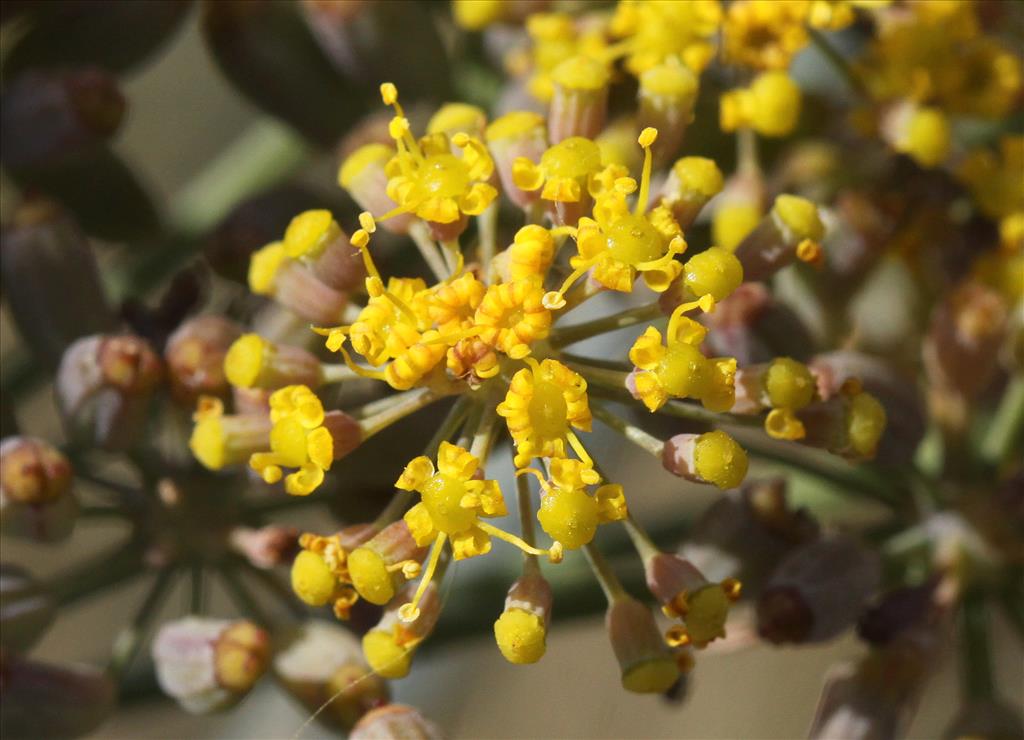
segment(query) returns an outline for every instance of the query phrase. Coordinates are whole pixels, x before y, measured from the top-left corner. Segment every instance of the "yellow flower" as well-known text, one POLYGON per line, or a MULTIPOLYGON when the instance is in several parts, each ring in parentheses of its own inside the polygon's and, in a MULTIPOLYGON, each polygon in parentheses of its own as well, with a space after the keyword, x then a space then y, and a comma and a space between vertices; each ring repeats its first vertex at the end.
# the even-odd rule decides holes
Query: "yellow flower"
POLYGON ((455 134, 451 139, 443 133, 430 134, 417 142, 410 132, 409 123, 397 101, 397 91, 391 82, 380 86, 384 102, 395 107, 397 114, 389 128, 398 150, 385 169, 388 176, 387 195, 399 205, 391 214, 384 214, 379 221, 397 213, 410 212, 427 221, 442 224, 456 223, 465 215, 479 215, 498 196, 495 188, 487 183, 494 170, 492 159, 481 141, 464 133, 455 134), (462 157, 454 155, 451 150, 452 143, 462 151, 462 157))
POLYGON ((552 320, 550 311, 542 304, 544 290, 536 280, 527 279, 490 286, 475 313, 474 320, 481 340, 515 359, 520 359, 530 354, 532 342, 547 338, 552 320))
POLYGON ((785 136, 793 130, 799 118, 801 103, 800 89, 784 71, 769 71, 759 75, 748 88, 738 88, 724 93, 720 100, 720 124, 723 131, 733 131, 739 128, 751 128, 762 136, 775 137, 785 136))
POLYGON ((723 17, 719 0, 689 0, 685 3, 674 0, 620 0, 610 25, 612 35, 626 39, 622 46, 627 53, 626 66, 629 71, 637 75, 669 59, 679 59, 692 69, 698 71, 704 68, 714 55, 714 38, 723 17))
POLYGON ((274 392, 270 397, 270 414, 273 425, 270 434, 270 452, 252 453, 249 464, 268 483, 275 483, 282 478, 282 467, 298 468, 297 472, 289 474, 285 479, 286 492, 292 495, 308 495, 322 483, 325 471, 329 469, 334 459, 334 438, 323 424, 325 416, 323 407, 318 397, 306 386, 291 385, 274 392))
MULTIPOLYGON (((366 305, 348 331, 353 349, 360 354, 373 366, 379 366, 402 353, 409 345, 411 338, 419 336, 419 327, 426 317, 423 305, 427 289, 426 283, 421 278, 389 278, 385 292, 369 298, 366 305)), ((336 351, 337 347, 328 343, 328 348, 336 351)))
MULTIPOLYGON (((506 419, 509 431, 516 445, 515 465, 524 466, 534 457, 565 458, 567 442, 585 462, 591 462, 572 429, 590 432, 591 418, 584 379, 564 365, 550 358, 540 363, 527 357, 528 367, 520 370, 513 376, 505 399, 497 408, 497 413, 506 419)), ((587 474, 590 483, 596 482, 596 473, 587 474)))
POLYGON ((220 470, 225 467, 245 463, 253 453, 268 446, 271 424, 265 416, 253 415, 225 415, 222 401, 213 397, 201 396, 193 418, 196 423, 189 444, 192 453, 201 464, 211 470, 220 470))
POLYGON ((628 355, 637 369, 635 376, 635 393, 650 411, 656 411, 670 398, 695 398, 710 410, 718 412, 727 411, 732 407, 735 395, 734 382, 736 363, 734 358, 706 358, 698 348, 706 334, 706 329, 695 321, 682 315, 684 311, 700 307, 707 312, 715 303, 708 294, 698 302, 681 304, 672 315, 667 330, 667 343, 663 345, 661 333, 651 325, 634 343, 628 355))
POLYGON ((647 213, 652 163, 651 147, 657 136, 656 129, 648 128, 640 134, 639 141, 645 152, 644 166, 635 210, 630 213, 625 196, 636 185, 632 180, 620 181, 612 191, 598 199, 594 209, 594 219, 581 218, 575 235, 579 254, 570 260, 574 270, 558 290, 545 295, 545 305, 554 310, 565 305, 564 294, 575 281, 591 269, 594 280, 612 290, 630 293, 638 273, 642 274, 645 282, 653 291, 664 292, 681 271, 682 266, 673 258, 687 248, 679 226, 667 206, 659 206, 647 213))
POLYGON ((427 305, 427 314, 441 334, 451 334, 471 324, 475 313, 486 292, 486 286, 471 273, 465 273, 457 279, 441 284, 431 293, 427 305))
POLYGON ((622 486, 618 484, 609 484, 599 487, 592 496, 586 489, 587 485, 594 482, 593 471, 582 462, 571 459, 553 459, 550 466, 550 482, 544 480, 537 471, 530 469, 519 470, 517 474, 529 472, 536 474, 541 481, 543 492, 540 508, 536 516, 544 531, 566 549, 577 549, 592 541, 598 525, 624 519, 627 515, 627 508, 622 486))
POLYGON ((532 48, 527 56, 512 54, 505 64, 513 74, 531 73, 526 85, 531 95, 541 102, 549 102, 554 94, 554 84, 551 74, 556 67, 565 60, 581 53, 597 57, 605 45, 600 32, 596 30, 582 34, 578 33, 572 17, 564 13, 536 13, 527 18, 526 29, 532 41, 532 48))
MULTIPOLYGON (((582 201, 585 194, 596 196, 604 192, 606 180, 598 176, 602 172, 601 151, 595 142, 583 137, 570 137, 546 149, 538 165, 523 156, 514 161, 512 174, 515 185, 526 192, 541 189, 541 198, 549 201, 574 203, 582 201)), ((621 167, 612 166, 611 172, 625 173, 621 167)))
POLYGON ((554 561, 561 560, 561 548, 557 546, 548 551, 533 548, 518 538, 482 521, 479 517, 498 517, 506 515, 507 511, 500 487, 496 481, 477 479, 479 460, 467 450, 443 441, 438 451, 437 466, 426 456, 416 457, 407 465, 395 485, 399 489, 418 492, 422 499, 403 516, 416 543, 421 546, 433 545, 420 584, 412 601, 404 605, 399 613, 404 621, 414 621, 419 613, 417 604, 434 574, 444 544, 450 540, 454 559, 458 560, 485 554, 491 550, 491 537, 496 536, 532 554, 546 554, 554 561))
POLYGON ((304 532, 299 539, 300 551, 293 562, 291 573, 291 588, 303 602, 312 606, 322 606, 331 602, 336 616, 341 619, 347 619, 350 609, 358 597, 351 585, 351 579, 348 569, 348 550, 342 544, 338 535, 325 537, 304 532))
POLYGON ((723 25, 723 37, 724 55, 727 61, 755 69, 769 69, 782 70, 787 69, 794 55, 807 45, 809 38, 804 26, 808 5, 804 0, 738 0, 730 4, 723 25))
POLYGON ((512 244, 508 250, 508 272, 512 281, 531 278, 542 280, 553 262, 555 253, 555 243, 550 231, 541 226, 532 224, 523 227, 517 231, 512 244))

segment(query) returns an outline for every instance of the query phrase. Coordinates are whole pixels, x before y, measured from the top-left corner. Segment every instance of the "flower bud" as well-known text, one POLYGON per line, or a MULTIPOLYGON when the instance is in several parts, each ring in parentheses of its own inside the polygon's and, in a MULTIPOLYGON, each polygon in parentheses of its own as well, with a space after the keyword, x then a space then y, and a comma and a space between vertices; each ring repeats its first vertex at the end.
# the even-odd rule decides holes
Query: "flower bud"
POLYGON ((283 241, 286 253, 290 258, 301 262, 310 268, 314 275, 327 286, 337 291, 350 291, 361 286, 366 276, 365 267, 359 250, 350 244, 348 236, 343 232, 327 210, 310 210, 297 215, 288 225, 283 241))
POLYGON ((997 368, 998 349, 1004 337, 1007 323, 1007 306, 995 291, 974 282, 965 282, 958 287, 934 310, 922 351, 927 375, 933 386, 946 391, 953 391, 967 399, 973 399, 989 385, 997 368))
MULTIPOLYGON (((378 219, 394 209, 398 206, 387 194, 388 177, 384 168, 396 153, 394 147, 381 143, 371 143, 358 148, 345 159, 339 170, 338 183, 353 199, 364 210, 378 219)), ((386 230, 396 234, 405 235, 416 217, 412 213, 402 213, 377 223, 386 230)))
POLYGON ((5 738, 76 737, 92 734, 116 709, 117 685, 108 673, 91 667, 47 664, 24 659, 13 653, 6 651, 0 655, 0 674, 2 678, 3 700, 0 704, 0 732, 5 738))
POLYGON ((629 691, 639 693, 663 693, 674 685, 680 674, 676 659, 665 643, 650 609, 635 599, 625 595, 614 599, 606 611, 606 627, 615 655, 620 667, 622 686, 629 691))
POLYGON ((201 395, 224 397, 230 388, 224 372, 224 359, 230 346, 242 333, 242 326, 227 318, 215 315, 206 315, 187 320, 169 337, 164 351, 172 392, 178 401, 193 406, 201 395))
POLYGON ((857 633, 865 641, 874 645, 884 645, 890 643, 909 630, 922 625, 931 612, 934 604, 937 580, 932 580, 922 585, 901 587, 889 591, 861 615, 857 623, 857 633))
POLYGON ((227 467, 247 463, 252 455, 270 447, 271 422, 267 415, 224 415, 222 403, 216 399, 205 397, 200 399, 194 418, 196 422, 189 443, 192 453, 203 466, 214 471, 227 467))
POLYGON ((316 718, 348 732, 365 713, 389 700, 389 687, 382 678, 371 672, 363 660, 359 641, 350 631, 336 625, 320 621, 308 621, 285 639, 282 647, 276 651, 273 660, 273 671, 277 681, 311 713, 323 708, 316 718))
POLYGON ((816 524, 803 509, 794 510, 788 507, 786 500, 785 483, 782 479, 752 480, 738 490, 727 491, 713 503, 693 527, 693 535, 680 547, 679 554, 694 565, 711 581, 723 581, 729 578, 741 580, 745 593, 756 594, 777 563, 794 547, 817 538, 818 533, 816 524))
POLYGON ((280 242, 274 242, 253 253, 249 266, 248 279, 250 290, 255 294, 271 297, 280 304, 305 319, 321 325, 335 325, 339 323, 348 302, 348 295, 326 285, 308 268, 299 262, 288 257, 285 245, 280 242))
POLYGON ((152 654, 159 684, 164 692, 175 699, 189 713, 202 714, 227 708, 241 700, 266 670, 270 651, 268 633, 247 620, 233 621, 193 617, 189 616, 163 625, 153 641, 152 654))
POLYGON ((538 662, 546 650, 546 637, 551 615, 553 597, 550 586, 539 572, 535 571, 524 575, 515 581, 510 588, 506 597, 504 610, 494 625, 495 638, 502 655, 512 664, 526 664, 538 662))
POLYGON ((427 586, 417 605, 419 610, 418 616, 412 621, 404 621, 399 614, 401 608, 412 600, 418 585, 410 582, 400 589, 393 600, 388 604, 380 621, 362 637, 363 653, 371 668, 382 677, 389 679, 397 679, 408 675, 416 648, 433 630, 440 613, 441 602, 437 585, 433 580, 427 586))
POLYGON ((808 643, 825 641, 835 637, 854 624, 868 600, 877 588, 880 580, 880 565, 878 556, 846 537, 833 537, 808 544, 793 551, 779 565, 760 595, 757 606, 758 630, 762 637, 774 643, 808 643))
MULTIPOLYGON (((427 124, 427 134, 442 133, 450 140, 456 133, 464 133, 477 138, 482 137, 487 126, 487 115, 485 111, 476 106, 465 103, 446 103, 439 107, 429 120, 427 124)), ((459 148, 452 144, 452 153, 458 155, 459 148)))
POLYGON ((743 128, 750 128, 765 137, 780 137, 788 135, 795 127, 799 118, 801 106, 801 91, 787 73, 779 71, 768 71, 759 75, 748 88, 735 89, 723 94, 720 101, 720 124, 723 131, 728 132, 743 128))
POLYGON ((147 418, 151 398, 163 375, 163 363, 144 339, 130 335, 86 337, 78 340, 68 348, 62 359, 55 385, 58 403, 71 435, 87 433, 97 445, 110 450, 123 450, 136 443, 147 418))
POLYGON ((739 245, 760 223, 764 214, 764 205, 766 198, 764 180, 759 170, 753 169, 741 170, 729 178, 720 195, 715 201, 712 219, 712 233, 713 243, 730 251, 735 251, 739 245))
POLYGON ((735 488, 741 484, 746 475, 748 463, 745 451, 725 432, 717 430, 700 435, 688 434, 675 435, 666 442, 663 451, 663 465, 669 472, 694 482, 709 483, 723 489, 735 488))
POLYGON ((373 525, 353 525, 342 530, 335 535, 324 537, 309 533, 304 534, 297 540, 302 550, 296 555, 291 570, 291 583, 293 591, 304 602, 312 606, 323 606, 331 602, 337 618, 346 619, 357 597, 350 585, 351 579, 348 567, 349 554, 374 536, 378 532, 373 525))
POLYGON ((9 437, 0 444, 0 524, 5 534, 47 542, 63 540, 71 534, 79 507, 71 490, 73 471, 70 463, 64 455, 46 441, 27 437, 9 437))
POLYGON ((582 55, 567 58, 551 71, 554 92, 548 118, 549 139, 553 145, 575 136, 592 139, 598 135, 604 127, 607 112, 609 72, 604 62, 582 55))
MULTIPOLYGON (((662 191, 662 203, 669 208, 682 229, 686 230, 693 224, 706 204, 723 189, 723 175, 715 162, 707 158, 690 156, 677 160, 671 169, 662 191)), ((661 130, 655 144, 661 139, 661 130)), ((720 243, 718 245, 724 248, 730 247, 720 243)))
POLYGON ((824 236, 825 230, 816 206, 806 199, 790 195, 780 195, 776 199, 771 211, 758 225, 736 248, 735 253, 743 266, 744 278, 749 281, 763 281, 796 259, 811 262, 817 261, 821 254, 820 242, 824 236))
POLYGON ((406 580, 405 572, 419 572, 412 564, 420 564, 426 553, 426 548, 418 547, 404 519, 390 524, 363 545, 353 550, 348 556, 348 565, 354 587, 362 598, 379 605, 387 604, 393 600, 400 584, 406 580))
POLYGON ((302 348, 270 342, 257 334, 248 332, 233 342, 227 352, 223 364, 224 374, 231 385, 243 388, 258 388, 266 390, 275 390, 290 385, 305 385, 315 390, 324 380, 320 362, 313 354, 302 348))
POLYGON ((111 137, 119 128, 126 109, 126 101, 118 88, 116 79, 102 69, 91 67, 62 73, 33 71, 18 76, 5 88, 2 98, 2 144, 5 166, 15 170, 46 167, 88 151, 111 137))
POLYGON ((880 440, 887 426, 887 414, 885 409, 873 395, 860 391, 855 386, 846 392, 825 402, 814 403, 798 411, 795 416, 806 432, 801 440, 803 444, 822 448, 852 460, 870 459, 874 457, 880 440))
POLYGON ((739 598, 741 585, 736 579, 727 578, 721 584, 709 582, 694 565, 678 555, 659 552, 644 561, 645 577, 649 589, 662 605, 663 611, 667 616, 680 619, 685 626, 672 628, 668 633, 669 644, 686 645, 702 648, 717 638, 725 636, 725 624, 731 602, 739 598))
POLYGON ((24 202, 14 211, 11 221, 3 231, 0 260, 5 302, 22 338, 37 357, 50 369, 56 369, 67 346, 79 337, 115 329, 117 322, 105 297, 92 249, 72 218, 51 201, 35 197, 24 202))
POLYGON ((542 115, 527 111, 514 111, 500 117, 487 126, 485 133, 485 140, 494 161, 495 168, 501 183, 503 191, 511 201, 521 208, 526 208, 539 199, 541 190, 526 191, 518 187, 513 180, 513 162, 521 156, 533 161, 539 161, 547 147, 546 123, 542 115))
POLYGON ((880 125, 881 137, 896 151, 907 155, 922 167, 929 168, 937 167, 945 161, 950 152, 952 138, 949 120, 943 112, 937 108, 920 106, 910 101, 903 101, 888 109, 883 115, 880 125))
POLYGON ((424 718, 418 710, 408 706, 396 704, 389 704, 368 712, 357 724, 349 735, 350 740, 389 740, 393 738, 401 738, 405 740, 442 740, 443 735, 438 727, 432 722, 424 718))
POLYGON ((29 572, 19 566, 11 564, 1 564, 0 569, 0 640, 0 646, 5 650, 20 652, 26 652, 36 643, 52 622, 55 615, 55 605, 51 596, 29 572))
POLYGON ((243 526, 234 527, 229 536, 231 547, 257 568, 268 570, 276 566, 291 562, 297 553, 299 533, 295 527, 271 524, 257 529, 243 526))
POLYGON ((656 167, 666 162, 676 155, 682 145, 686 130, 693 118, 693 112, 699 88, 698 78, 689 68, 677 62, 659 65, 643 71, 639 77, 637 129, 642 130, 648 126, 657 129, 659 135, 651 147, 656 167))

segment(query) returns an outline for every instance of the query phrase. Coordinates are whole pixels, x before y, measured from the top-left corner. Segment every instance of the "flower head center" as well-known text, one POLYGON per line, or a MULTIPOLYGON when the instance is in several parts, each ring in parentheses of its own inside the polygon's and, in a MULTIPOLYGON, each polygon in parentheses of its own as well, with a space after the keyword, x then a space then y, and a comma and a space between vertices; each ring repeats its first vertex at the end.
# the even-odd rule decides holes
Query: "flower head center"
POLYGON ((549 148, 542 156, 541 163, 549 177, 582 178, 599 170, 601 166, 601 156, 599 147, 591 140, 581 137, 571 137, 549 148))
POLYGON ((568 407, 561 388, 555 383, 545 380, 536 380, 534 388, 534 392, 529 404, 529 412, 530 420, 537 434, 546 439, 562 439, 568 431, 568 407))
POLYGON ((461 502, 466 492, 465 482, 437 472, 424 485, 421 491, 422 500, 436 529, 447 534, 457 534, 470 528, 476 520, 476 514, 474 510, 461 507, 461 502))
POLYGON ((644 217, 626 214, 605 229, 607 243, 610 254, 614 259, 634 266, 657 259, 663 256, 664 251, 661 236, 644 217))
POLYGON ((421 167, 419 174, 419 187, 427 197, 442 197, 455 198, 463 195, 469 189, 470 183, 469 175, 463 162, 457 157, 451 154, 443 153, 433 155, 427 158, 421 167))

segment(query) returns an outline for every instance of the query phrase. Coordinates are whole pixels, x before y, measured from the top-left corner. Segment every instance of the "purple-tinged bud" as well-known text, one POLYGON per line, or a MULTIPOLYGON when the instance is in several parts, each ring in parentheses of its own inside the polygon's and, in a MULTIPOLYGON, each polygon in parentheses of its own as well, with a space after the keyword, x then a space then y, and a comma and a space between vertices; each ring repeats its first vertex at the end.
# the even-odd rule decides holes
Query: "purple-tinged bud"
POLYGON ((46 631, 52 622, 55 615, 55 605, 51 596, 37 580, 26 570, 14 564, 1 564, 0 569, 0 648, 17 652, 24 652, 30 649, 46 631))
POLYGON ((193 406, 201 395, 226 397, 229 387, 224 371, 224 359, 232 343, 243 333, 243 328, 236 322, 223 316, 207 315, 186 320, 168 339, 164 352, 172 393, 176 400, 188 406, 193 406))
POLYGON ((803 509, 794 510, 787 505, 784 479, 752 480, 740 490, 727 491, 711 505, 694 526, 692 537, 679 549, 679 554, 694 565, 711 581, 722 581, 732 578, 742 581, 744 593, 756 595, 771 571, 792 548, 815 539, 818 535, 817 525, 803 509))
POLYGON ((526 191, 519 188, 513 180, 513 164, 517 158, 524 157, 532 161, 539 161, 548 147, 545 120, 540 114, 527 111, 514 111, 500 117, 487 126, 485 133, 485 139, 493 160, 503 191, 511 201, 524 210, 540 198, 540 190, 526 191))
POLYGON ((24 201, 15 211, 9 225, 3 230, 0 259, 5 301, 24 341, 49 368, 56 369, 67 346, 79 337, 116 329, 117 322, 106 301, 92 249, 75 222, 54 203, 45 199, 36 198, 24 201))
POLYGON ((880 565, 877 555, 849 538, 838 536, 817 541, 796 549, 781 562, 760 595, 757 606, 758 630, 763 638, 777 644, 821 642, 835 637, 854 624, 868 600, 877 589, 880 579, 880 565))
POLYGON ((505 659, 514 664, 528 664, 537 662, 546 652, 546 637, 551 615, 553 598, 551 588, 546 579, 535 569, 516 580, 509 589, 505 602, 504 610, 494 625, 495 640, 505 659))
POLYGON ((7 650, 0 654, 0 690, 4 699, 0 704, 0 732, 5 738, 76 737, 91 734, 114 712, 116 706, 117 686, 108 673, 91 667, 47 664, 24 659, 7 650))
POLYGON ((9 437, 0 444, 0 525, 4 534, 32 539, 43 542, 52 542, 66 539, 73 530, 78 511, 78 504, 71 490, 73 472, 71 464, 62 453, 46 441, 27 437, 9 437))
POLYGON ((605 63, 582 54, 565 60, 552 70, 551 75, 554 90, 548 118, 548 130, 550 143, 556 144, 566 139, 577 136, 593 139, 602 131, 606 122, 610 73, 605 63))
MULTIPOLYGON (((693 156, 681 158, 675 162, 661 191, 662 203, 669 207, 680 226, 685 230, 693 224, 707 203, 723 189, 723 175, 715 162, 710 159, 693 156)), ((660 130, 655 145, 662 139, 660 130)))
POLYGON ((822 448, 851 460, 872 459, 887 426, 887 415, 885 409, 873 395, 859 390, 857 383, 848 383, 846 392, 827 401, 813 403, 795 413, 806 432, 800 443, 822 448))
POLYGON ((408 578, 418 574, 418 565, 426 555, 426 549, 417 545, 406 522, 402 519, 387 526, 365 543, 350 552, 348 559, 348 566, 353 585, 361 597, 374 604, 383 605, 393 601, 399 586, 408 578))
POLYGON ((270 524, 257 529, 243 526, 234 527, 229 536, 230 546, 255 567, 266 570, 291 562, 299 550, 299 531, 294 527, 270 524))
POLYGON ((922 625, 932 612, 935 602, 935 593, 938 580, 934 579, 922 585, 896 588, 886 593, 861 615, 857 622, 857 633, 866 642, 880 646, 891 642, 907 631, 922 625))
POLYGON ((702 434, 678 434, 666 441, 662 454, 663 467, 673 474, 694 482, 711 484, 723 489, 735 488, 741 484, 746 475, 748 464, 746 452, 732 437, 719 430, 702 434))
POLYGON ((372 669, 381 676, 388 679, 397 679, 408 675, 416 648, 433 630, 441 611, 441 601, 437 584, 432 581, 426 587, 417 604, 419 613, 413 621, 405 621, 400 614, 402 608, 411 602, 418 587, 417 583, 408 583, 399 590, 394 598, 387 606, 379 622, 362 637, 363 655, 372 669))
POLYGON ((751 233, 742 240, 736 248, 735 254, 742 264, 744 279, 748 281, 763 281, 795 260, 816 263, 822 258, 821 243, 826 232, 816 206, 810 201, 794 195, 779 195, 771 210, 751 233))
POLYGON ((348 303, 348 294, 334 289, 323 282, 305 265, 288 257, 285 245, 280 242, 274 242, 253 253, 248 271, 248 285, 254 294, 271 297, 278 303, 308 321, 327 326, 339 324, 348 303))
POLYGON ((818 394, 824 401, 839 395, 848 382, 857 382, 877 399, 885 409, 888 422, 879 444, 876 459, 883 464, 897 464, 907 462, 917 449, 925 433, 925 408, 915 380, 902 373, 883 359, 851 351, 838 351, 816 356, 808 364, 816 379, 818 394))
POLYGON ((379 676, 371 672, 362 657, 359 639, 348 630, 336 625, 321 621, 308 621, 284 639, 282 647, 276 651, 273 661, 273 672, 278 682, 311 713, 323 709, 316 718, 334 727, 349 731, 369 711, 387 702, 390 698, 388 684, 379 676))
POLYGON ((1024 735, 1024 724, 1019 710, 997 698, 972 700, 961 709, 943 734, 944 740, 1020 740, 1024 735))
MULTIPOLYGON (((338 183, 362 209, 379 218, 395 209, 397 205, 387 194, 388 176, 385 171, 386 164, 396 155, 395 147, 382 143, 370 143, 360 147, 347 156, 340 167, 338 175, 338 183)), ((378 222, 386 230, 399 235, 405 235, 416 218, 413 214, 403 213, 378 222)))
POLYGON ((266 390, 275 390, 290 385, 303 385, 315 390, 324 381, 320 360, 307 350, 293 346, 271 342, 255 333, 246 333, 232 343, 224 358, 223 367, 226 378, 232 386, 243 388, 258 388, 266 390))
POLYGON ((725 636, 725 624, 731 603, 740 597, 741 583, 733 578, 727 578, 721 583, 712 583, 691 563, 678 555, 660 552, 645 560, 645 575, 648 588, 661 604, 666 616, 682 620, 684 626, 678 626, 671 629, 668 635, 669 643, 675 645, 691 645, 701 649, 714 640, 725 636))
POLYGON ((922 350, 926 374, 932 385, 943 393, 954 392, 965 399, 975 398, 989 385, 997 368, 998 351, 1005 335, 1008 311, 1006 304, 997 292, 975 282, 965 282, 959 286, 934 310, 922 350))
POLYGON ((113 75, 95 67, 61 73, 32 71, 19 76, 7 86, 2 96, 1 114, 2 144, 4 165, 10 169, 43 168, 88 151, 111 137, 120 126, 126 107, 126 102, 113 75))
POLYGON ((658 136, 651 148, 656 168, 678 154, 682 145, 686 130, 693 119, 693 112, 699 88, 698 78, 688 67, 678 63, 666 63, 646 70, 639 76, 637 125, 638 131, 650 126, 658 130, 658 136))
POLYGON ((58 402, 62 415, 72 434, 88 433, 97 445, 110 450, 123 450, 137 442, 141 430, 147 419, 151 398, 163 377, 163 363, 144 339, 130 335, 86 337, 78 340, 68 348, 62 359, 55 385, 58 402))
POLYGON ((626 690, 637 693, 664 693, 674 685, 680 674, 678 663, 662 637, 650 608, 629 596, 620 596, 612 601, 606 613, 606 627, 613 650, 620 667, 622 685, 626 690))
POLYGON ((267 669, 270 650, 268 633, 246 620, 235 621, 201 618, 189 616, 163 625, 154 639, 152 653, 159 683, 164 692, 175 699, 185 710, 195 714, 202 714, 230 707, 242 699, 267 669))
POLYGON ((288 256, 308 266, 316 277, 329 287, 342 292, 350 291, 361 287, 366 276, 365 266, 360 251, 351 244, 348 237, 334 220, 330 210, 308 210, 293 218, 286 229, 283 243, 288 256))
POLYGON ((350 740, 391 740, 398 738, 405 740, 443 740, 444 736, 436 724, 428 720, 416 709, 407 705, 389 704, 368 712, 357 724, 349 735, 350 740))

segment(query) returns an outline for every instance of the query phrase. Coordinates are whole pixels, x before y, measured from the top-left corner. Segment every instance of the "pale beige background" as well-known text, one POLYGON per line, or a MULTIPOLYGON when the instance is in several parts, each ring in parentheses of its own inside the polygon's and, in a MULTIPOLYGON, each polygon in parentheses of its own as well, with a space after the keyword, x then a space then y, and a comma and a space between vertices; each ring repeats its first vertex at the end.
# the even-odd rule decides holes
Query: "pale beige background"
MULTIPOLYGON (((616 667, 600 619, 555 624, 544 660, 536 666, 518 667, 505 663, 489 638, 479 638, 417 658, 411 677, 394 684, 397 698, 415 704, 442 726, 450 736, 461 738, 793 738, 803 736, 813 713, 823 673, 837 660, 859 656, 863 647, 850 637, 823 647, 779 650, 761 646, 731 655, 701 655, 685 705, 670 705, 657 698, 632 696, 619 688, 616 667)), ((186 32, 177 37, 162 56, 127 83, 131 112, 118 147, 142 172, 155 193, 171 198, 211 157, 259 115, 222 81, 199 42, 193 17, 186 32)), ((263 682, 237 711, 216 717, 191 717, 167 701, 156 701, 124 709, 94 736, 98 738, 286 738, 295 736, 306 716, 270 681, 263 682)), ((58 622, 37 651, 47 659, 102 661, 113 629, 127 619, 143 587, 137 584, 111 597, 85 604, 58 622)), ((680 487, 677 481, 661 473, 648 474, 648 461, 629 456, 612 465, 625 480, 644 480, 644 494, 631 498, 631 505, 643 519, 666 506, 704 507, 710 499, 707 493, 680 487)), ((58 551, 3 543, 4 558, 33 563, 40 574, 68 565, 116 535, 108 526, 90 521, 79 527, 71 544, 58 551)), ((935 675, 911 734, 921 738, 937 737, 959 704, 955 668, 949 661, 935 675)), ((1006 695, 1024 697, 1024 670, 1020 645, 1000 623, 994 638, 999 683, 1006 695)), ((44 393, 21 419, 32 431, 40 432, 50 404, 44 393)), ((165 610, 170 615, 185 607, 186 595, 178 592, 169 599, 165 610)), ((303 731, 301 737, 329 736, 314 724, 303 731)), ((840 520, 849 514, 838 503, 829 509, 840 520)), ((5 331, 4 348, 11 347, 11 333, 5 331)))

